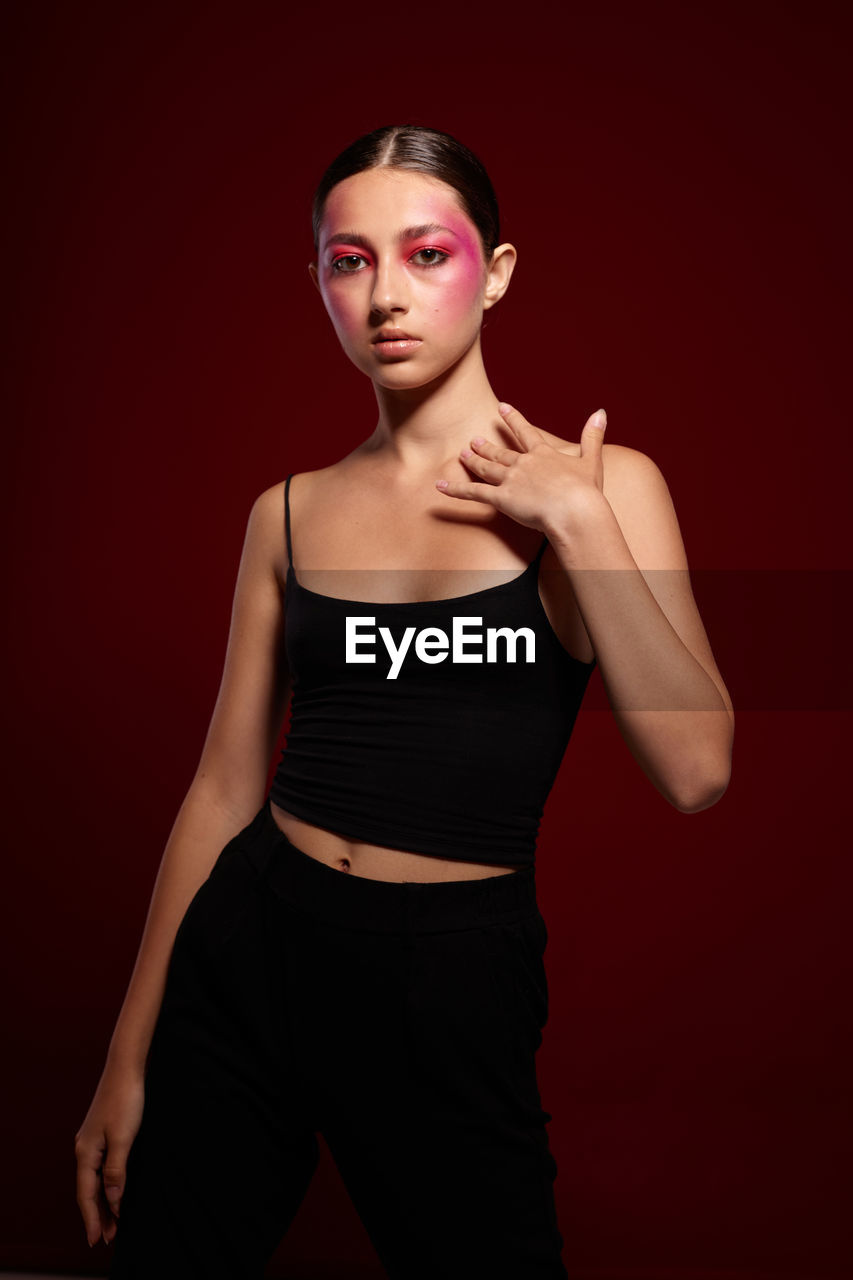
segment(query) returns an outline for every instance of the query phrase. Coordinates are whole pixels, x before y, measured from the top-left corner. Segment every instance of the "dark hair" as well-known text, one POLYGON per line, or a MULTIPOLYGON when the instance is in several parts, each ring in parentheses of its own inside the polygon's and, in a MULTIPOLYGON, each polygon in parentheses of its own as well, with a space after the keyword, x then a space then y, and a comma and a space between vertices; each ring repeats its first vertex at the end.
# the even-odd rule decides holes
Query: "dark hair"
POLYGON ((318 249, 320 228, 327 196, 335 185, 358 172, 377 167, 391 167, 415 171, 445 182, 457 192, 463 208, 479 231, 486 262, 490 260, 500 238, 498 202, 487 171, 475 154, 450 134, 424 126, 405 124, 384 126, 360 137, 343 150, 327 168, 315 192, 312 209, 314 248, 318 249))

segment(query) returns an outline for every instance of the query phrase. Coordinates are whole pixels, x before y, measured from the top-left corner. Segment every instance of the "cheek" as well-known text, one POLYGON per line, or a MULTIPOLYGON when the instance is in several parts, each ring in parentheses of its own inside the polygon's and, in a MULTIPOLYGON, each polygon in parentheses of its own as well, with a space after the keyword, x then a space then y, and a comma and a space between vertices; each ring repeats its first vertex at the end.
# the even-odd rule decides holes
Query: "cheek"
POLYGON ((326 307, 335 329, 342 337, 354 337, 358 331, 364 328, 363 306, 359 306, 354 298, 344 290, 330 291, 326 298, 326 307))
POLYGON ((445 286, 441 291, 440 298, 436 299, 436 314, 449 323, 462 322, 477 310, 480 296, 481 284, 481 277, 476 263, 465 263, 454 275, 453 279, 448 279, 445 286))
POLYGON ((449 270, 441 282, 440 299, 436 299, 437 307, 449 321, 461 320, 478 307, 483 282, 483 265, 481 257, 475 245, 466 245, 464 251, 456 255, 449 270))

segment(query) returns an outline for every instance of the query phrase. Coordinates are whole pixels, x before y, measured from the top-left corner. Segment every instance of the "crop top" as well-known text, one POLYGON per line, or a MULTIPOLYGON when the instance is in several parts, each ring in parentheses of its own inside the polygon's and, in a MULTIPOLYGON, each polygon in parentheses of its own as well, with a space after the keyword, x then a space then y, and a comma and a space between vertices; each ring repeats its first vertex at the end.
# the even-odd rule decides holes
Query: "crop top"
POLYGON ((567 653, 552 629, 538 592, 538 567, 548 539, 524 571, 509 582, 461 596, 429 601, 381 603, 335 598, 306 589, 297 581, 292 560, 288 475, 285 485, 285 524, 288 558, 285 592, 285 649, 292 679, 290 723, 268 798, 298 818, 353 840, 450 859, 504 865, 532 865, 544 805, 564 755, 595 661, 584 663, 567 653))

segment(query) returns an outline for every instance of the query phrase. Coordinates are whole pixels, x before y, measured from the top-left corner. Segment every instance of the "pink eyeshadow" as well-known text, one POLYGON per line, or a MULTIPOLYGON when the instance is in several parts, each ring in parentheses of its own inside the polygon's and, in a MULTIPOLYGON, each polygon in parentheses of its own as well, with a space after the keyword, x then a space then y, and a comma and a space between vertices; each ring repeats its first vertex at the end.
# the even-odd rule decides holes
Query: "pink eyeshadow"
MULTIPOLYGON (((425 203, 418 206, 417 215, 410 218, 411 222, 436 222, 454 233, 449 237, 443 232, 416 237, 400 247, 408 255, 420 248, 431 247, 444 250, 450 255, 445 267, 437 267, 433 277, 428 270, 423 273, 425 282, 435 281, 434 294, 428 288, 424 297, 434 297, 437 314, 443 314, 449 321, 454 321, 470 309, 480 286, 483 268, 482 249, 478 232, 457 221, 457 212, 425 203)), ((344 296, 338 293, 334 310, 339 324, 348 332, 361 330, 365 323, 361 303, 349 307, 344 296)), ((365 248, 343 240, 330 242, 326 250, 331 253, 330 262, 351 253, 363 256, 366 262, 372 262, 372 254, 365 248)))

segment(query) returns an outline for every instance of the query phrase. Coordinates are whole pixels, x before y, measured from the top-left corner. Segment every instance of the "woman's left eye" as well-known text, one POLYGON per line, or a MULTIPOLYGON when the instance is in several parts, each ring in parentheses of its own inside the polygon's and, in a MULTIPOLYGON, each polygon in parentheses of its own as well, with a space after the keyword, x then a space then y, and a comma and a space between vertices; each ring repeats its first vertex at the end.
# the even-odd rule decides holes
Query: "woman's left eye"
POLYGON ((415 264, 429 267, 436 266, 447 259, 450 255, 444 251, 433 248, 424 248, 416 252, 413 258, 417 257, 421 254, 441 255, 429 261, 415 264))

